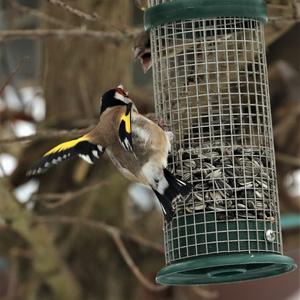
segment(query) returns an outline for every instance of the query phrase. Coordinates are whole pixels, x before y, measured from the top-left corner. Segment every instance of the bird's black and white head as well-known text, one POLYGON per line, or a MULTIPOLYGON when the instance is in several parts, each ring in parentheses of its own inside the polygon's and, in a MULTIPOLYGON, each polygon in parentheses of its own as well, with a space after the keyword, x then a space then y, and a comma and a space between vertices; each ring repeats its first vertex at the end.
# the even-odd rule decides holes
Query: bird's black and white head
POLYGON ((116 88, 109 90, 103 94, 102 98, 101 99, 101 108, 100 115, 107 109, 118 106, 123 106, 129 104, 127 103, 132 103, 132 101, 129 97, 127 92, 124 89, 123 85, 118 85, 116 88))

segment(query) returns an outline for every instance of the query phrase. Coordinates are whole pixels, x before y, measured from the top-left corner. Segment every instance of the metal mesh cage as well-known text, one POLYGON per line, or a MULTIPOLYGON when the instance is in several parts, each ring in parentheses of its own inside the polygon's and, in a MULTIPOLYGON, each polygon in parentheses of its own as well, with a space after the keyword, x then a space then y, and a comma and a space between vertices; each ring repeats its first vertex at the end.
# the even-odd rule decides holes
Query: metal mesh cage
MULTIPOLYGON (((175 216, 171 223, 164 223, 164 232, 166 263, 171 264, 203 256, 219 254, 266 252, 282 254, 282 245, 280 227, 272 128, 266 61, 263 24, 256 19, 229 17, 198 19, 173 22, 151 28, 151 41, 154 83, 155 106, 157 116, 175 134, 169 166, 175 175, 192 184, 193 188, 191 194, 174 202, 175 216)), ((149 0, 149 7, 169 1, 149 0)))

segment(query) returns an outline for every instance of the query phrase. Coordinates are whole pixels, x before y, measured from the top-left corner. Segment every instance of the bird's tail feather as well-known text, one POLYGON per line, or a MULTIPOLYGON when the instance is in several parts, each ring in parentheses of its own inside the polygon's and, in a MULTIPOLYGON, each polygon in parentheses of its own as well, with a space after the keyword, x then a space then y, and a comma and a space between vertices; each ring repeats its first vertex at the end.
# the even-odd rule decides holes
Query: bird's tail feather
POLYGON ((161 206, 164 216, 167 222, 169 222, 172 220, 174 213, 172 206, 172 201, 165 195, 160 194, 159 192, 153 189, 153 190, 157 197, 161 206))
POLYGON ((160 202, 166 221, 169 222, 172 220, 174 213, 172 206, 172 201, 176 199, 179 195, 185 195, 189 193, 191 189, 191 185, 177 178, 166 169, 164 169, 164 176, 168 184, 168 185, 163 192, 164 193, 161 193, 156 190, 154 190, 155 193, 157 197, 160 202))
POLYGON ((39 161, 35 163, 27 173, 27 176, 31 176, 43 173, 47 171, 50 167, 75 156, 79 156, 83 159, 90 163, 94 163, 96 159, 100 157, 103 153, 104 149, 101 145, 97 145, 89 142, 87 136, 82 136, 82 137, 62 143, 53 148, 44 155, 39 161))
POLYGON ((166 169, 164 169, 164 175, 169 185, 169 186, 166 190, 166 192, 175 193, 177 197, 178 194, 185 195, 189 193, 191 189, 191 185, 190 184, 179 179, 174 176, 171 172, 166 169), (169 189, 170 191, 167 190, 169 189))

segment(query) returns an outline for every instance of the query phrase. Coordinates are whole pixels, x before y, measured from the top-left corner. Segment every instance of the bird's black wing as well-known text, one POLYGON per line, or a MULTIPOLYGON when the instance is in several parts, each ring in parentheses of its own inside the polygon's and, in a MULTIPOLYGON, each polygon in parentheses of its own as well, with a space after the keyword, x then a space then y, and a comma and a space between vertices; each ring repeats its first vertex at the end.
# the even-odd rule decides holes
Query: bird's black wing
POLYGON ((96 159, 100 158, 100 156, 105 152, 105 148, 100 145, 92 144, 85 136, 77 139, 65 142, 55 147, 46 153, 40 160, 35 163, 27 173, 27 176, 31 176, 43 173, 47 171, 50 167, 75 156, 78 156, 90 163, 94 163, 96 159))

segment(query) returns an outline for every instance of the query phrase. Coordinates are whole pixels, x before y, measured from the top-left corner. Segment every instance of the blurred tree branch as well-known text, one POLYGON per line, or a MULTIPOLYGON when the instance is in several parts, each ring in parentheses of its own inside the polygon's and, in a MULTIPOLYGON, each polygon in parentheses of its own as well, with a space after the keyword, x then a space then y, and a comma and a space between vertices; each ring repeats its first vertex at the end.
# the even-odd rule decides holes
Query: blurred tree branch
MULTIPOLYGON (((130 255, 121 237, 130 240, 138 244, 143 247, 147 247, 156 252, 160 254, 164 254, 163 248, 159 245, 158 245, 139 235, 135 234, 129 233, 117 227, 107 224, 103 222, 90 220, 77 217, 61 216, 37 216, 36 220, 43 223, 46 222, 46 223, 61 224, 78 225, 78 224, 104 232, 108 234, 112 238, 116 245, 120 254, 129 268, 136 278, 142 285, 143 287, 152 292, 160 292, 165 290, 170 287, 156 285, 147 279, 136 264, 130 255)), ((196 295, 206 299, 213 299, 217 297, 217 292, 198 287, 193 287, 192 290, 196 295)))
POLYGON ((16 74, 17 74, 24 64, 27 59, 28 61, 28 57, 23 57, 19 62, 14 69, 11 74, 8 75, 8 77, 2 85, 1 84, 0 91, 0 96, 1 96, 6 86, 12 81, 16 74))
POLYGON ((87 13, 73 7, 63 1, 59 0, 46 0, 50 3, 57 6, 62 8, 70 13, 83 19, 87 21, 95 21, 100 18, 99 17, 96 13, 90 14, 87 13))
POLYGON ((217 298, 219 294, 218 291, 210 290, 197 286, 194 286, 190 287, 195 294, 203 299, 213 299, 217 298))
POLYGON ((136 28, 124 30, 123 32, 92 30, 83 28, 67 29, 32 29, 0 30, 0 39, 9 39, 32 38, 50 38, 48 37, 57 38, 73 37, 88 38, 95 38, 99 40, 105 40, 105 42, 114 42, 116 43, 121 42, 125 42, 134 38, 141 30, 136 28))
POLYGON ((7 121, 11 121, 13 122, 19 120, 30 122, 34 123, 35 121, 33 117, 27 113, 22 111, 17 110, 13 110, 6 108, 4 109, 0 109, 0 123, 3 123, 7 121))
POLYGON ((300 159, 299 157, 295 157, 285 154, 276 152, 276 159, 280 161, 289 165, 290 165, 300 168, 300 159))
POLYGON ((161 246, 154 243, 148 240, 141 236, 134 234, 129 233, 115 226, 109 225, 103 222, 80 218, 81 217, 55 216, 39 216, 35 219, 39 222, 43 222, 55 224, 68 224, 73 226, 75 225, 80 227, 85 226, 90 228, 95 229, 108 234, 112 238, 116 245, 122 257, 129 268, 143 287, 153 292, 159 292, 168 288, 156 285, 146 278, 139 268, 133 260, 123 242, 121 237, 136 243, 143 247, 149 248, 153 250, 157 253, 161 255, 163 254, 163 250, 161 246))
POLYGON ((110 23, 105 17, 102 17, 95 13, 90 14, 83 11, 77 8, 73 7, 61 0, 48 0, 48 2, 59 7, 60 7, 69 13, 78 17, 82 19, 83 20, 91 22, 99 22, 106 28, 108 28, 113 29, 117 31, 124 32, 126 27, 127 29, 128 27, 129 26, 125 25, 120 26, 115 24, 110 23))
POLYGON ((15 0, 10 0, 9 3, 10 6, 14 9, 23 13, 31 14, 33 16, 43 20, 54 25, 60 26, 63 27, 72 28, 73 26, 66 22, 60 19, 50 16, 43 12, 36 9, 34 9, 24 5, 22 5, 15 0))
POLYGON ((120 236, 120 235, 119 231, 111 230, 110 234, 116 245, 121 255, 128 267, 134 275, 139 282, 143 285, 143 287, 152 292, 160 292, 165 290, 169 287, 165 286, 160 286, 153 283, 148 280, 143 274, 133 260, 123 242, 120 236))
POLYGON ((80 225, 107 233, 111 236, 112 232, 116 232, 117 233, 124 238, 132 241, 144 247, 147 247, 161 254, 164 254, 163 248, 159 245, 150 241, 147 239, 139 235, 127 232, 115 226, 109 225, 104 222, 91 220, 78 217, 63 216, 38 216, 34 218, 39 222, 46 223, 62 224, 75 225, 81 224, 80 225))
POLYGON ((70 202, 71 201, 76 199, 81 196, 86 194, 92 191, 97 190, 101 187, 108 184, 108 182, 106 181, 101 181, 97 183, 89 185, 78 190, 70 192, 60 193, 49 193, 37 194, 33 195, 30 201, 37 202, 35 201, 42 202, 42 205, 48 208, 56 208, 70 202))
POLYGON ((53 243, 53 237, 46 227, 41 224, 35 223, 32 214, 27 210, 20 206, 9 191, 9 187, 4 180, 0 178, 0 217, 8 222, 10 227, 20 235, 23 239, 27 241, 32 249, 33 268, 40 278, 43 281, 49 285, 54 296, 54 299, 80 299, 80 291, 77 283, 67 268, 60 259, 53 243))
POLYGON ((294 5, 294 0, 290 0, 278 2, 277 0, 267 0, 267 8, 269 20, 265 27, 265 37, 267 45, 269 45, 279 38, 281 36, 287 32, 295 23, 300 21, 299 15, 297 13, 297 6, 294 5))
POLYGON ((39 130, 36 134, 20 137, 10 138, 0 139, 0 144, 12 143, 16 143, 31 142, 41 139, 45 139, 62 137, 67 139, 68 138, 78 137, 78 136, 86 133, 93 128, 94 128, 95 124, 93 124, 88 127, 83 129, 63 130, 49 130, 43 129, 45 130, 39 130))
MULTIPOLYGON (((62 8, 68 12, 81 18, 86 21, 95 21, 99 20, 109 28, 114 30, 107 31, 91 30, 83 28, 63 29, 55 29, 11 30, 4 30, 0 32, 0 39, 38 38, 44 38, 51 37, 55 38, 70 37, 84 37, 102 39, 112 42, 122 42, 133 39, 141 29, 137 28, 130 28, 124 25, 120 26, 112 25, 108 25, 107 21, 102 19, 97 13, 89 14, 71 6, 63 1, 59 0, 48 0, 48 2, 62 8)), ((270 1, 268 5, 268 10, 270 18, 267 32, 270 31, 274 32, 277 27, 282 27, 279 23, 287 23, 292 24, 300 21, 299 10, 299 4, 296 0, 290 5, 277 4, 270 1)), ((64 27, 65 26, 71 27, 70 25, 55 18, 47 16, 45 13, 34 10, 13 2, 12 1, 12 6, 19 10, 27 11, 49 22, 58 24, 60 21, 64 27)), ((267 37, 269 42, 274 40, 274 38, 269 36, 269 33, 267 37)), ((284 27, 289 28, 289 25, 284 27)), ((278 34, 277 32, 276 37, 277 39, 278 34)))

